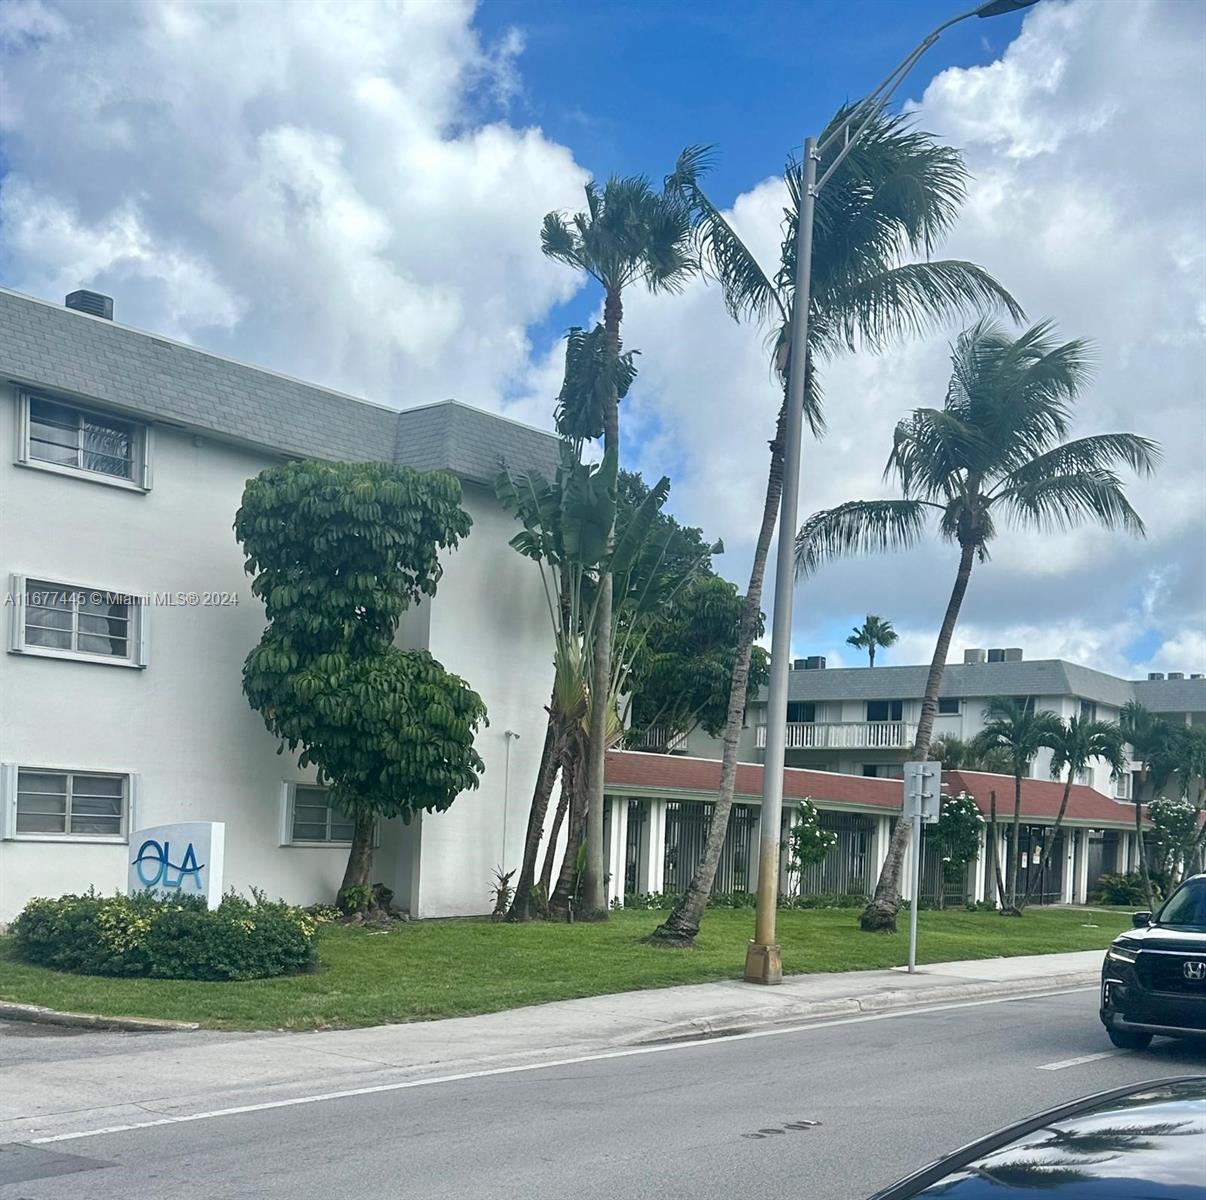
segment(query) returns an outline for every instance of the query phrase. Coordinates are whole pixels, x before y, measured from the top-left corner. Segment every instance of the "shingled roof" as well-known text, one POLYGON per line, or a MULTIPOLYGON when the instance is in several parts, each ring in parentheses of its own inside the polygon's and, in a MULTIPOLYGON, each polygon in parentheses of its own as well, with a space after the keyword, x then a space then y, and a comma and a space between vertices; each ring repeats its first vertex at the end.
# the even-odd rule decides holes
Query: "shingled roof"
POLYGON ((90 315, 0 288, 0 377, 31 388, 47 390, 185 428, 213 434, 280 453, 350 461, 393 461, 422 469, 442 469, 479 483, 491 483, 504 463, 517 470, 555 471, 559 455, 554 435, 453 401, 399 410, 308 383, 90 315))
MULTIPOLYGON (((713 800, 719 787, 721 763, 717 760, 630 751, 609 751, 606 760, 606 788, 610 794, 685 800, 713 800)), ((784 801, 813 800, 824 807, 896 814, 902 810, 902 780, 873 778, 837 773, 788 768, 784 770, 784 801)), ((1134 809, 1130 803, 1118 802, 1086 786, 1073 785, 1065 822, 1079 826, 1134 828, 1134 809)), ((965 791, 972 795, 983 814, 988 817, 992 792, 996 791, 998 819, 1012 816, 1013 777, 978 772, 944 771, 944 785, 949 792, 965 791)), ((1054 821, 1062 798, 1063 784, 1027 778, 1022 785, 1022 816, 1033 821, 1054 821)), ((738 764, 735 795, 741 802, 760 801, 764 768, 759 764, 738 764)))

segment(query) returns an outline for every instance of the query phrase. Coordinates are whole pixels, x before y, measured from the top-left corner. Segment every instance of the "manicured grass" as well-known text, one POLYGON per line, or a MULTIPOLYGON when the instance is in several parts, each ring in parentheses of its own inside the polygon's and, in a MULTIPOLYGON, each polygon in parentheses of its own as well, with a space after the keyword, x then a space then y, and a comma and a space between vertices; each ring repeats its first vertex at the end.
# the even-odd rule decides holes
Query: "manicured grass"
MULTIPOLYGON (((211 1027, 245 1029, 346 1027, 486 1012, 554 1000, 739 977, 753 922, 751 911, 710 911, 695 951, 654 950, 640 940, 663 918, 658 912, 616 913, 606 924, 510 925, 471 920, 416 922, 382 933, 329 925, 322 930, 320 952, 323 969, 313 974, 268 980, 231 983, 81 977, 25 965, 14 958, 11 939, 0 939, 0 999, 86 1012, 197 1021, 211 1027)), ((1121 914, 1032 909, 1021 918, 1004 918, 992 913, 926 912, 919 913, 919 960, 927 962, 1103 948, 1129 923, 1121 914)), ((907 957, 907 921, 896 936, 861 934, 853 910, 781 912, 778 929, 787 974, 892 967, 907 957)))

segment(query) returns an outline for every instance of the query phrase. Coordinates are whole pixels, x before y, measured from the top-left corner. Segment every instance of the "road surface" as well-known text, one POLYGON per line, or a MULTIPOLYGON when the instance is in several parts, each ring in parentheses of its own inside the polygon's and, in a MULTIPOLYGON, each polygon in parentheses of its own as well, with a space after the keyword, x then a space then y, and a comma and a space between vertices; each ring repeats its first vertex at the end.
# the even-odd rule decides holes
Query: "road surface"
MULTIPOLYGON (((1048 997, 966 1003, 913 1012, 841 1019, 711 1041, 661 1046, 531 1069, 508 1068, 335 1099, 300 1097, 284 1104, 159 1126, 0 1148, 0 1200, 166 1200, 184 1196, 218 1200, 301 1200, 375 1197, 390 1200, 716 1200, 756 1194, 817 1200, 858 1200, 935 1156, 1044 1107, 1107 1087, 1177 1074, 1206 1073, 1206 1045, 1159 1041, 1140 1054, 1112 1051, 1097 1020, 1095 990, 1084 989, 1048 997)), ((10 1029, 0 1040, 0 1087, 4 1052, 32 1053, 31 1036, 10 1029)), ((170 1054, 164 1086, 170 1092, 170 1054)))

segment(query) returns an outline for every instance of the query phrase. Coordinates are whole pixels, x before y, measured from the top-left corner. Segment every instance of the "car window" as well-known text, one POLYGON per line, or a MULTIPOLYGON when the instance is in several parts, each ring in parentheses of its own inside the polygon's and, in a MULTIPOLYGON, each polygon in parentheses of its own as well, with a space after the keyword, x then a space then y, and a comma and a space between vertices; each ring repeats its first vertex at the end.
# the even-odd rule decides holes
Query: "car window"
POLYGON ((1181 926, 1206 927, 1206 879, 1196 879, 1186 883, 1173 894, 1156 916, 1160 924, 1181 926))

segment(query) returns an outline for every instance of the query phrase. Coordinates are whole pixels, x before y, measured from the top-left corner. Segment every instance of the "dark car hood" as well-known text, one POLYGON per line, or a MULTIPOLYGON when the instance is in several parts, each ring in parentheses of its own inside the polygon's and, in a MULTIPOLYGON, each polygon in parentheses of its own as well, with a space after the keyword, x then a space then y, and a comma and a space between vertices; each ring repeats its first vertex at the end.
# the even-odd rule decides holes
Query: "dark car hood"
POLYGON ((1177 927, 1154 925, 1125 931, 1115 940, 1115 944, 1121 944, 1133 950, 1146 949, 1177 950, 1206 953, 1206 930, 1185 926, 1177 927))
POLYGON ((1193 1079, 1157 1081, 1055 1110, 991 1139, 956 1154, 945 1173, 939 1163, 913 1177, 921 1190, 910 1190, 908 1180, 880 1195, 885 1200, 911 1197, 953 1200, 996 1200, 1040 1194, 1075 1200, 1206 1200, 1206 1076, 1193 1079))

